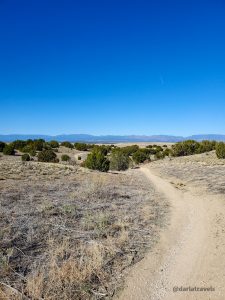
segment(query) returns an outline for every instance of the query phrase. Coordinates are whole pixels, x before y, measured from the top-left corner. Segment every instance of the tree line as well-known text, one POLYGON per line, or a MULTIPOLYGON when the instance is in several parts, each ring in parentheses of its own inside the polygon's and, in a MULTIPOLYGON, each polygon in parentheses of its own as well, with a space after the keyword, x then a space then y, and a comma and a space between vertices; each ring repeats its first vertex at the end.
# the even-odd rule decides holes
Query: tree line
MULTIPOLYGON (((161 146, 159 145, 149 145, 144 148, 141 148, 137 145, 133 145, 121 147, 114 145, 100 145, 76 142, 76 143, 65 141, 61 143, 53 140, 48 142, 42 139, 38 139, 34 140, 17 140, 8 144, 0 141, 0 151, 5 155, 15 155, 16 150, 22 153, 21 157, 23 161, 28 161, 36 157, 39 162, 59 162, 57 155, 59 145, 71 149, 75 149, 79 151, 89 151, 86 160, 82 162, 82 166, 87 168, 104 172, 111 170, 115 170, 122 171, 139 164, 153 160, 163 159, 167 156, 172 157, 186 156, 190 155, 203 153, 216 150, 216 154, 219 159, 225 159, 225 142, 220 142, 205 140, 200 142, 193 140, 188 140, 176 143, 170 148, 166 145, 161 146)), ((63 154, 60 159, 65 162, 71 159, 69 155, 63 154)))

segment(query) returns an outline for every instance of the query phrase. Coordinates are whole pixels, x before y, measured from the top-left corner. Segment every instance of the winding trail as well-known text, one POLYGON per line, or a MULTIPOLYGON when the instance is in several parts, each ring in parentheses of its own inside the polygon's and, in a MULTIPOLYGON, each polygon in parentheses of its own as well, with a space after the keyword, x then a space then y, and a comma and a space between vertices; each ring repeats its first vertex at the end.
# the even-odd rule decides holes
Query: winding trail
POLYGON ((158 176, 154 175, 150 168, 145 166, 140 169, 147 177, 159 192, 166 196, 171 206, 171 217, 170 222, 167 227, 162 230, 159 242, 146 256, 141 262, 132 267, 125 284, 125 288, 121 294, 118 300, 159 300, 163 299, 168 300, 184 299, 217 300, 225 300, 225 224, 224 203, 221 198, 215 196, 199 195, 193 190, 184 191, 176 188, 170 183, 158 176), (191 287, 208 288, 212 287, 216 291, 174 291, 173 287, 182 287, 186 288, 191 287))

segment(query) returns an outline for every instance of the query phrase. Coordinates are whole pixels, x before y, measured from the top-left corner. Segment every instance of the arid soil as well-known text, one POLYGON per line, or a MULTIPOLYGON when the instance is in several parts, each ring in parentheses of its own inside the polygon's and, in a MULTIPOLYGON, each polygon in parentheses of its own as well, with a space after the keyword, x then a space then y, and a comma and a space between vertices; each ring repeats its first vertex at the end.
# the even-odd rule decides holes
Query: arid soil
POLYGON ((163 160, 152 163, 142 168, 143 173, 162 195, 168 199, 171 207, 171 217, 168 227, 162 230, 160 239, 156 246, 152 248, 142 261, 130 269, 123 292, 120 295, 119 299, 142 300, 148 299, 157 300, 163 299, 167 300, 178 299, 202 299, 221 300, 225 299, 225 204, 224 184, 225 180, 225 161, 216 159, 215 152, 211 153, 163 160), (203 290, 198 291, 192 291, 199 288, 203 290), (182 287, 186 291, 181 291, 182 287))
POLYGON ((108 299, 117 294, 127 273, 127 268, 140 260, 156 243, 160 232, 169 216, 169 209, 167 200, 154 187, 140 170, 132 170, 122 173, 101 173, 87 170, 75 165, 68 165, 32 162, 21 162, 20 157, 14 157, 0 156, 0 299, 86 299, 108 299))

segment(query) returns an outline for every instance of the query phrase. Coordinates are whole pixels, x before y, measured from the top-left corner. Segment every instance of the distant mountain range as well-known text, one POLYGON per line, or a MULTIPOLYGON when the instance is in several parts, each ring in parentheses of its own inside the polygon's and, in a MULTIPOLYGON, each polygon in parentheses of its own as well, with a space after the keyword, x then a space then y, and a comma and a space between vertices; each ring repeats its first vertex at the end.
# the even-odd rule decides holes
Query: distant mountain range
POLYGON ((10 135, 0 135, 0 141, 9 142, 19 139, 25 140, 30 139, 39 139, 41 138, 47 141, 56 140, 60 142, 64 141, 77 142, 102 143, 107 143, 130 142, 176 142, 191 139, 199 141, 204 140, 208 140, 225 141, 225 135, 214 134, 210 134, 194 135, 186 137, 179 136, 161 135, 153 135, 149 136, 141 135, 107 135, 97 136, 85 134, 65 134, 53 136, 49 135, 40 135, 36 134, 32 135, 20 134, 12 134, 10 135))

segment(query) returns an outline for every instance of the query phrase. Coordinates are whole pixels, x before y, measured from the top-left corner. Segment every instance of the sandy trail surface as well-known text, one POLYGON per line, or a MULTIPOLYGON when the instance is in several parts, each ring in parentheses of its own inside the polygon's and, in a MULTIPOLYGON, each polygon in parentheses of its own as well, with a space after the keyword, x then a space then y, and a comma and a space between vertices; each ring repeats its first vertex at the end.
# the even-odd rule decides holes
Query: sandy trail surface
POLYGON ((147 254, 145 258, 133 267, 130 272, 125 283, 125 288, 118 298, 121 300, 142 300, 149 299, 158 300, 163 299, 168 300, 173 299, 200 299, 225 300, 225 227, 224 198, 217 195, 209 195, 206 193, 198 193, 195 189, 191 187, 187 190, 180 189, 161 177, 155 174, 148 165, 140 169, 160 193, 169 200, 171 207, 171 217, 168 226, 162 230, 160 239, 157 245, 147 254), (213 288, 208 291, 175 291, 181 288, 213 288))

